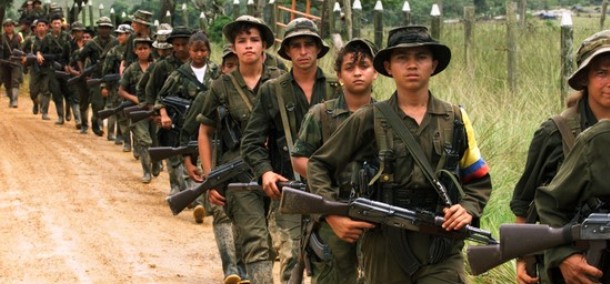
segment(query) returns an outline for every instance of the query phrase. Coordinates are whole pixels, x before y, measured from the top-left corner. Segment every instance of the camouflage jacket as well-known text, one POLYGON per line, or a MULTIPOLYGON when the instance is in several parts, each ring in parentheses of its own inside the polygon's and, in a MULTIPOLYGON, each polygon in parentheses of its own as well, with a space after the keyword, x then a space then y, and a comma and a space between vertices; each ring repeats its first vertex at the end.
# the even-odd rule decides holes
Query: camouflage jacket
MULTIPOLYGON (((119 85, 127 92, 133 95, 137 95, 137 89, 138 83, 141 79, 145 71, 142 70, 139 64, 132 64, 124 70, 120 82, 119 80, 119 85)), ((141 102, 143 101, 142 98, 138 97, 138 101, 141 102)), ((148 70, 152 67, 152 62, 147 69, 148 70)))
POLYGON ((52 32, 48 32, 46 36, 42 40, 39 47, 35 45, 35 49, 43 54, 50 54, 56 57, 51 60, 47 60, 50 62, 54 60, 64 65, 69 63, 69 59, 66 55, 65 51, 69 49, 69 43, 70 39, 68 33, 61 31, 59 36, 55 36, 52 32))
POLYGON ((302 121, 311 106, 321 102, 335 98, 343 92, 336 78, 327 77, 319 67, 310 102, 308 102, 302 90, 293 77, 291 72, 283 75, 276 79, 268 81, 261 86, 259 92, 259 99, 255 104, 249 122, 243 132, 243 138, 241 144, 242 159, 253 169, 255 177, 259 177, 267 171, 273 171, 280 174, 289 179, 293 179, 293 173, 278 103, 276 93, 282 95, 287 113, 291 134, 294 140, 298 132, 302 121))
POLYGON ((99 64, 97 70, 93 73, 91 77, 96 78, 101 78, 101 66, 103 63, 103 58, 110 49, 114 46, 118 44, 118 42, 114 36, 110 36, 108 39, 104 40, 98 36, 97 36, 92 39, 88 41, 79 54, 79 61, 86 62, 87 59, 89 59, 91 65, 95 64, 99 64))
MULTIPOLYGON (((110 74, 118 74, 119 72, 120 65, 122 58, 125 45, 117 44, 108 51, 103 59, 102 72, 101 74, 102 76, 110 74)), ((109 88, 108 83, 104 82, 100 83, 100 88, 109 88)), ((115 89, 119 85, 115 84, 115 88, 110 89, 115 89)))
POLYGON ((191 67, 190 61, 183 64, 176 70, 170 73, 158 94, 157 102, 155 107, 158 108, 165 107, 161 101, 161 99, 169 96, 176 96, 193 101, 198 94, 205 92, 209 89, 210 81, 219 77, 219 69, 217 65, 209 60, 206 66, 206 71, 203 78, 203 82, 199 82, 191 67))
POLYGON ((153 68, 151 69, 150 76, 146 85, 145 90, 145 95, 147 103, 152 100, 151 104, 156 104, 159 98, 159 91, 164 87, 165 81, 171 73, 180 67, 184 63, 178 59, 172 54, 166 58, 156 61, 153 68))
POLYGON ((13 33, 13 38, 9 39, 6 33, 3 33, 0 40, 1 42, 0 50, 2 50, 2 52, 0 56, 0 58, 8 60, 12 54, 12 50, 15 49, 21 50, 22 39, 20 35, 17 33, 13 33))

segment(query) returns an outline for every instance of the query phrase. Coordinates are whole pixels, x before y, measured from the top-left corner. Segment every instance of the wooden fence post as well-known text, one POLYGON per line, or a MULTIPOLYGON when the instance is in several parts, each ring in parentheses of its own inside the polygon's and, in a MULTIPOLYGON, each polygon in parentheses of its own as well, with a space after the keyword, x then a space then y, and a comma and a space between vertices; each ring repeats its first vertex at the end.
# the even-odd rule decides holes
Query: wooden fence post
POLYGON ((361 27, 362 7, 360 0, 355 0, 353 4, 353 21, 352 19, 353 24, 353 28, 352 33, 353 37, 358 38, 360 38, 361 34, 360 31, 361 27))
POLYGON ((104 6, 105 5, 101 4, 99 6, 99 17, 101 18, 103 16, 103 12, 104 6))
POLYGON ((240 1, 238 0, 234 0, 233 3, 233 18, 234 20, 238 18, 240 14, 240 1))
POLYGON ((93 8, 92 4, 93 6, 92 0, 88 0, 88 9, 90 25, 93 27, 94 25, 94 21, 93 8))
MULTIPOLYGON (((82 1, 80 5, 81 17, 82 24, 86 26, 87 21, 86 20, 86 10, 84 6, 85 5, 87 5, 83 2, 82 1)), ((95 27, 91 26, 90 26, 92 30, 95 27)))
POLYGON ((526 22, 526 11, 527 5, 526 0, 520 0, 519 14, 520 18, 519 21, 521 26, 524 27, 526 22))
POLYGON ((474 33, 473 28, 474 28, 475 6, 464 6, 464 39, 465 37, 464 46, 464 56, 467 70, 470 75, 474 75, 474 63, 472 58, 473 50, 473 46, 474 40, 473 42, 474 33))
POLYGON ((405 1, 402 8, 402 11, 404 15, 403 23, 406 27, 407 26, 411 24, 411 10, 410 5, 408 1, 405 1))
POLYGON ((269 5, 271 5, 270 10, 270 16, 269 14, 270 21, 269 25, 276 36, 280 36, 278 34, 279 32, 277 26, 277 5, 275 0, 269 0, 269 5))
POLYGON ((341 12, 341 8, 339 2, 335 2, 334 4, 333 11, 333 15, 334 23, 333 33, 335 33, 340 34, 342 31, 341 12))
POLYGON ((602 3, 601 11, 600 26, 600 30, 603 30, 607 10, 608 2, 607 0, 603 0, 602 3))
POLYGON ((343 2, 345 25, 344 33, 349 41, 353 38, 353 30, 352 13, 352 9, 351 0, 344 0, 343 2))
POLYGON ((255 10, 255 4, 253 0, 248 0, 247 5, 247 14, 251 16, 254 16, 255 10))
POLYGON ((167 11, 163 22, 172 25, 171 13, 168 9, 167 11))
POLYGON ((185 3, 183 3, 181 8, 182 12, 183 19, 183 23, 185 27, 189 27, 188 14, 187 4, 185 3))
POLYGON ((441 13, 438 4, 433 4, 432 7, 430 15, 431 15, 431 35, 434 39, 439 40, 440 40, 441 30, 440 32, 441 26, 441 13))
POLYGON ((515 93, 517 90, 517 46, 515 36, 515 26, 516 22, 515 7, 515 3, 510 0, 506 2, 507 22, 507 47, 508 55, 507 57, 508 61, 508 81, 509 89, 511 93, 515 93))
POLYGON ((379 48, 381 49, 383 40, 383 9, 382 2, 379 0, 375 3, 374 10, 374 35, 375 45, 379 48))
MULTIPOLYGON (((74 21, 78 21, 78 7, 76 3, 77 2, 75 2, 72 7, 72 11, 73 19, 74 21)), ((110 10, 111 16, 114 12, 114 9, 111 8, 111 12, 110 10)), ((85 25, 85 23, 82 24, 85 25)), ((113 18, 112 20, 114 20, 113 18)))
POLYGON ((571 14, 568 10, 567 12, 563 12, 561 23, 561 58, 562 62, 561 75, 561 105, 563 106, 566 99, 570 90, 570 88, 567 82, 568 78, 571 76, 573 69, 573 61, 572 57, 573 47, 573 26, 571 14))
POLYGON ((199 18, 199 22, 200 28, 202 31, 207 33, 207 19, 205 13, 202 11, 200 14, 199 18))

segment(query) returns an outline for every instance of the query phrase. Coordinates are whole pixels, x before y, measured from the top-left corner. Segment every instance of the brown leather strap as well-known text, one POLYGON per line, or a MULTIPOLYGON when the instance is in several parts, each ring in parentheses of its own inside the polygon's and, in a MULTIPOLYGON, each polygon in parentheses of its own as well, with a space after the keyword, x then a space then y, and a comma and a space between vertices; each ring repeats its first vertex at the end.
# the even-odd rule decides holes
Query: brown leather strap
POLYGON ((558 129, 562 138, 562 142, 564 155, 565 157, 571 151, 574 146, 575 142, 575 137, 567 123, 565 119, 560 115, 556 115, 550 118, 554 122, 558 129))

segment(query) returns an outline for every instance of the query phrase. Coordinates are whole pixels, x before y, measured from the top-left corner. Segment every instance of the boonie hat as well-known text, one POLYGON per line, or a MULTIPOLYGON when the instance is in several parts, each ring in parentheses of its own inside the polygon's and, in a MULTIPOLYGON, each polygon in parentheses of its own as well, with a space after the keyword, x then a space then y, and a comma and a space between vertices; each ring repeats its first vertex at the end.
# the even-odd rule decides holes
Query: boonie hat
POLYGON ((85 26, 79 21, 76 21, 72 23, 70 29, 71 27, 71 31, 83 31, 85 30, 85 26))
POLYGON ((144 10, 138 10, 129 18, 134 22, 140 23, 145 25, 150 26, 152 25, 151 21, 152 17, 152 13, 148 11, 144 10))
POLYGON ((226 39, 230 42, 232 41, 230 38, 232 31, 241 24, 246 23, 253 25, 258 27, 260 31, 262 39, 266 42, 266 48, 271 47, 274 43, 275 39, 274 35, 272 31, 262 20, 252 16, 246 15, 242 15, 233 21, 227 24, 223 28, 223 33, 226 39))
POLYGON ((387 72, 384 66, 384 62, 389 60, 393 50, 401 48, 405 48, 425 46, 429 47, 433 55, 434 59, 438 61, 438 65, 432 74, 432 76, 437 74, 444 70, 448 65, 451 59, 451 50, 445 45, 432 38, 426 27, 422 26, 406 26, 390 30, 387 41, 387 47, 383 49, 375 56, 373 64, 376 70, 381 74, 388 77, 392 77, 387 72))
POLYGON ((318 28, 316 24, 312 21, 306 18, 296 18, 288 23, 284 35, 280 48, 277 52, 281 57, 287 60, 292 60, 286 53, 286 47, 290 39, 301 36, 310 36, 315 38, 318 42, 321 49, 317 57, 318 59, 324 56, 330 49, 325 43, 320 36, 318 28))
POLYGON ((8 19, 5 19, 2 23, 3 26, 12 25, 16 25, 17 23, 10 18, 6 18, 8 19))
POLYGON ((222 52, 221 58, 224 59, 228 56, 234 54, 235 54, 233 50, 231 45, 225 45, 222 52))
POLYGON ((595 57, 604 53, 610 52, 610 30, 605 30, 596 33, 584 40, 578 50, 575 58, 578 68, 570 77, 568 80, 568 84, 575 90, 582 90, 586 88, 582 79, 588 66, 595 57))
POLYGON ((186 27, 182 26, 178 27, 175 27, 171 32, 167 39, 167 42, 171 43, 173 39, 180 38, 190 38, 190 37, 193 33, 194 32, 190 29, 186 27))
POLYGON ((348 47, 360 45, 366 47, 369 53, 372 57, 373 58, 375 57, 378 51, 378 49, 374 43, 366 39, 356 38, 355 38, 347 42, 343 48, 348 48, 348 47))
POLYGON ((148 37, 138 37, 133 40, 133 42, 134 46, 139 43, 146 43, 152 46, 153 40, 148 37))
POLYGON ((108 27, 112 28, 114 27, 109 17, 103 16, 104 17, 100 17, 97 22, 98 27, 108 27))
POLYGON ((117 33, 121 33, 121 34, 125 33, 129 33, 133 32, 133 30, 131 26, 127 24, 122 24, 118 26, 118 28, 113 32, 117 33))

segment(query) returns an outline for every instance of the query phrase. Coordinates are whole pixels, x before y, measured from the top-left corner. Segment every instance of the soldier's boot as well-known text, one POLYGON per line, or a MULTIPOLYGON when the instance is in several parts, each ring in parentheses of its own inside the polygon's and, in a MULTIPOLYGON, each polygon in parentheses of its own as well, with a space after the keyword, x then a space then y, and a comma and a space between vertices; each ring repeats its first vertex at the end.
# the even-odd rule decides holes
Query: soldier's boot
POLYGON ((18 103, 19 89, 17 88, 12 88, 11 90, 10 107, 12 108, 16 108, 18 107, 18 103))
POLYGON ((76 129, 81 129, 82 123, 80 111, 79 105, 77 104, 72 104, 71 107, 72 108, 74 113, 74 117, 75 125, 76 129))
POLYGON ((56 109, 58 118, 57 119, 55 123, 57 125, 63 125, 64 123, 64 109, 63 102, 59 102, 61 103, 56 103, 56 109))
POLYGON ((48 115, 49 106, 50 102, 50 96, 42 95, 41 98, 41 106, 42 120, 50 120, 50 118, 48 115))
POLYGON ((88 130, 89 126, 88 125, 88 109, 83 110, 85 111, 81 111, 81 121, 82 123, 80 131, 81 134, 86 134, 88 130))
POLYGON ((116 130, 117 128, 116 134, 115 141, 114 139, 115 145, 121 145, 123 144, 123 140, 124 138, 122 133, 121 128, 117 122, 117 125, 116 130))
POLYGON ((273 262, 269 260, 264 260, 266 261, 262 261, 246 264, 247 271, 250 278, 251 282, 256 284, 263 283, 274 283, 272 273, 273 266, 273 262))
POLYGON ((163 167, 162 161, 156 161, 158 162, 154 162, 152 166, 152 173, 154 177, 160 176, 159 175, 163 167))
POLYGON ((104 133, 102 129, 103 125, 99 119, 92 119, 91 126, 92 130, 94 133, 96 135, 101 137, 104 133))
POLYGON ((140 160, 142 165, 143 171, 142 182, 145 183, 150 183, 151 179, 152 179, 151 174, 151 159, 149 154, 147 150, 142 150, 140 154, 140 160))
POLYGON ((133 154, 134 159, 138 160, 140 157, 140 150, 141 146, 139 146, 136 144, 134 144, 133 147, 134 148, 132 152, 133 154))
MULTIPOLYGON (((232 274, 237 275, 239 271, 238 264, 237 266, 238 260, 236 254, 235 241, 232 223, 228 222, 221 222, 219 223, 213 223, 213 230, 217 246, 221 260, 224 274, 229 276, 232 274)), ((199 206, 203 209, 202 205, 196 205, 199 206)))
POLYGON ((112 115, 108 117, 107 122, 107 129, 108 131, 107 136, 107 140, 110 141, 114 141, 116 138, 115 133, 116 127, 116 116, 114 115, 112 115))
POLYGON ((65 120, 69 122, 70 120, 71 122, 71 116, 72 116, 71 112, 71 108, 70 104, 66 101, 65 110, 65 120))
POLYGON ((130 152, 132 149, 132 144, 130 132, 127 132, 127 134, 122 134, 123 147, 123 151, 126 152, 130 152))

